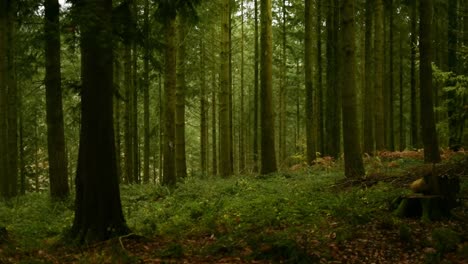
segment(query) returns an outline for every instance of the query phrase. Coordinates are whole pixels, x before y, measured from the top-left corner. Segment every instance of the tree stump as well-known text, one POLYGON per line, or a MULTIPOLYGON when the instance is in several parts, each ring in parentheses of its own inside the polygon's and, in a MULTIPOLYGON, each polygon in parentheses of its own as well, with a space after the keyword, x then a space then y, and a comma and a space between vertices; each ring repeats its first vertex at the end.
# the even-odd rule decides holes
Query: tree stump
POLYGON ((451 176, 446 174, 434 176, 434 169, 432 172, 423 176, 424 180, 427 185, 423 187, 421 193, 416 193, 399 197, 397 203, 399 204, 397 208, 394 212, 398 217, 420 217, 424 221, 428 221, 450 216, 451 214, 451 209, 455 208, 459 203, 457 196, 460 190, 460 180, 457 175, 451 176))

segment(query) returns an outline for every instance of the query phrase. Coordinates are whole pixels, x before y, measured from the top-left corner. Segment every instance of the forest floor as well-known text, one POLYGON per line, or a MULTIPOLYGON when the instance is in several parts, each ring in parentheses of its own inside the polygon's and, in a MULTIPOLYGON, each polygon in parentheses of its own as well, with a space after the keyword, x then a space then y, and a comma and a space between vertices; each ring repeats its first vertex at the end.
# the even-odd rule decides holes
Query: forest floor
POLYGON ((123 186, 121 191, 124 214, 133 234, 94 244, 78 246, 64 244, 60 237, 71 224, 73 217, 73 201, 57 203, 49 201, 47 193, 31 193, 9 202, 0 202, 0 225, 7 229, 0 229, 0 263, 468 263, 468 154, 444 152, 444 163, 437 169, 443 173, 459 176, 461 180, 460 206, 453 210, 452 217, 425 222, 418 218, 397 218, 393 212, 395 206, 392 202, 399 196, 410 193, 408 184, 422 176, 430 167, 423 164, 421 152, 406 151, 382 153, 377 157, 366 157, 365 161, 368 174, 366 178, 352 181, 344 179, 341 161, 335 161, 329 158, 319 158, 313 167, 296 165, 277 174, 265 176, 244 175, 234 176, 228 179, 190 177, 173 190, 155 185, 141 185, 123 186))

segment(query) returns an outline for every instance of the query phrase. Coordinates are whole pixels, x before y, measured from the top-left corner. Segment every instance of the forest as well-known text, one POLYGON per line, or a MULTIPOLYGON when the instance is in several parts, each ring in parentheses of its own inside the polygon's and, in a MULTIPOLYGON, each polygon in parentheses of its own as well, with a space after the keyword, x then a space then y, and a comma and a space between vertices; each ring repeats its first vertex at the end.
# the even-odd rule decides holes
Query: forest
POLYGON ((468 0, 0 0, 0 263, 466 263, 468 256, 468 96, 468 0))

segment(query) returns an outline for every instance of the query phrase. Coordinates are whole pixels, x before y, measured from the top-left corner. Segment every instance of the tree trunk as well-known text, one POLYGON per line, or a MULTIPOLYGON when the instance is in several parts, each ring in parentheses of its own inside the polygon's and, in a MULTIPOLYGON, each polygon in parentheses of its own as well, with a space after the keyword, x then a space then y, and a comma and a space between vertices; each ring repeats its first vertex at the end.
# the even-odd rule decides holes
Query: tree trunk
POLYGON ((164 34, 166 43, 165 52, 165 66, 164 89, 165 101, 164 113, 165 118, 164 122, 165 126, 164 133, 164 163, 162 183, 164 185, 174 186, 176 184, 175 155, 175 114, 176 100, 175 96, 176 88, 176 59, 177 55, 175 34, 176 34, 175 16, 166 18, 164 22, 164 34))
POLYGON ((75 217, 70 234, 81 242, 96 240, 104 240, 114 236, 125 234, 129 232, 122 212, 116 166, 113 120, 113 106, 112 102, 113 96, 113 55, 111 15, 112 5, 112 0, 80 1, 79 7, 81 26, 82 68, 82 93, 80 145, 76 181, 75 217))
MULTIPOLYGON (((282 0, 282 14, 281 29, 282 27, 281 36, 281 58, 280 73, 279 96, 279 145, 278 143, 279 151, 279 163, 282 165, 287 156, 286 151, 286 139, 287 135, 286 130, 286 115, 287 81, 287 70, 286 66, 287 62, 286 49, 287 42, 286 35, 287 34, 286 29, 286 17, 287 13, 286 8, 286 0, 282 0)), ((312 35, 312 32, 309 33, 312 35)), ((312 60, 312 58, 309 59, 312 60)))
MULTIPOLYGON (((454 74, 458 74, 457 44, 458 40, 457 33, 458 35, 458 25, 457 4, 457 0, 448 0, 448 26, 447 30, 448 34, 448 70, 454 74)), ((449 147, 453 150, 458 150, 461 146, 461 142, 462 136, 460 128, 463 122, 457 115, 457 111, 460 107, 460 99, 457 95, 455 90, 447 91, 447 108, 448 114, 449 136, 449 147)), ((447 85, 451 86, 455 85, 454 83, 450 83, 447 85)))
POLYGON ((125 106, 125 129, 124 133, 125 147, 125 183, 129 184, 134 182, 134 169, 133 138, 134 138, 132 126, 133 122, 133 100, 132 77, 132 71, 131 42, 129 38, 124 41, 124 72, 125 106))
POLYGON ((306 129, 306 148, 307 158, 306 162, 311 165, 316 157, 316 153, 313 129, 314 131, 313 120, 314 122, 313 103, 313 80, 312 57, 312 51, 313 47, 312 43, 312 39, 313 31, 312 33, 313 21, 312 17, 313 13, 313 8, 311 0, 305 0, 305 38, 304 42, 305 46, 305 56, 304 61, 305 67, 305 107, 306 129))
POLYGON ((410 78, 410 101, 411 127, 410 125, 411 132, 411 136, 410 145, 414 148, 419 147, 419 125, 417 109, 417 98, 416 75, 416 59, 417 37, 417 0, 412 0, 411 5, 411 28, 410 45, 411 50, 410 59, 411 63, 410 78))
POLYGON ((354 0, 344 0, 342 5, 342 25, 344 62, 343 71, 344 83, 342 93, 342 111, 344 152, 345 170, 345 176, 350 178, 355 177, 361 177, 365 175, 364 167, 362 157, 359 128, 358 124, 357 107, 357 93, 355 75, 356 75, 355 66, 355 37, 354 0))
POLYGON ((334 2, 329 4, 328 6, 326 22, 327 28, 327 43, 326 47, 327 69, 326 68, 327 74, 326 110, 325 128, 326 132, 326 142, 325 155, 335 157, 333 158, 338 158, 340 150, 340 120, 339 93, 340 95, 339 86, 340 88, 337 71, 339 67, 338 62, 338 49, 339 21, 338 23, 339 14, 338 7, 339 1, 335 0, 334 2))
POLYGON ((200 100, 200 167, 202 175, 206 176, 207 172, 208 143, 208 136, 207 113, 207 109, 206 86, 206 80, 205 76, 206 72, 205 65, 205 59, 206 55, 204 39, 205 35, 203 29, 201 29, 200 40, 200 85, 201 89, 200 100))
POLYGON ((399 38, 399 149, 400 151, 404 151, 406 147, 406 132, 404 118, 404 98, 403 70, 404 72, 403 65, 403 50, 402 45, 403 39, 403 35, 400 31, 399 38))
POLYGON ((422 136, 424 147, 424 159, 426 163, 437 163, 441 160, 440 156, 437 136, 436 132, 433 106, 432 71, 431 61, 432 57, 432 37, 431 33, 432 5, 432 0, 426 0, 425 2, 419 4, 420 19, 419 38, 420 60, 420 105, 422 136))
POLYGON ((258 120, 259 114, 259 97, 258 99, 259 91, 259 45, 258 41, 259 37, 258 1, 259 0, 255 0, 254 3, 255 7, 254 30, 254 39, 255 37, 254 44, 254 113, 253 136, 253 172, 258 172, 258 130, 259 124, 258 120))
POLYGON ((388 75, 389 80, 388 93, 388 104, 387 102, 388 110, 385 112, 388 112, 388 117, 387 121, 388 125, 388 131, 386 131, 387 137, 387 142, 388 150, 393 151, 395 150, 395 143, 394 114, 394 92, 395 94, 394 85, 394 15, 393 0, 387 0, 388 4, 389 26, 388 24, 389 30, 389 44, 388 42, 389 47, 388 52, 389 56, 388 75))
POLYGON ((261 46, 262 50, 261 55, 261 68, 260 72, 261 82, 261 119, 261 158, 262 162, 260 174, 265 174, 272 173, 277 171, 275 144, 275 131, 273 106, 272 75, 272 13, 271 9, 272 7, 271 0, 261 0, 261 46))
POLYGON ((323 119, 324 115, 323 102, 323 79, 322 72, 323 74, 322 51, 322 0, 317 0, 317 17, 316 26, 317 64, 317 75, 316 96, 316 100, 315 98, 317 112, 316 116, 317 120, 316 135, 316 151, 322 154, 324 153, 324 124, 323 119))
POLYGON ((143 28, 144 38, 144 72, 143 76, 144 80, 143 88, 144 92, 143 100, 144 108, 144 150, 143 183, 149 183, 150 175, 150 117, 149 94, 149 88, 150 84, 149 75, 150 46, 149 31, 149 0, 145 0, 144 5, 144 24, 143 28))
POLYGON ((384 33, 383 28, 384 30, 383 0, 375 0, 375 29, 374 33, 375 37, 374 41, 375 71, 375 81, 374 85, 375 89, 375 96, 374 100, 375 104, 374 114, 375 126, 375 136, 376 150, 380 151, 385 149, 385 134, 384 111, 384 86, 383 88, 384 80, 384 75, 383 77, 384 69, 384 44, 383 39, 384 33))
POLYGON ((186 42, 185 38, 186 32, 185 28, 186 24, 184 16, 179 16, 178 31, 178 40, 177 63, 177 83, 176 94, 175 131, 176 177, 179 179, 184 179, 187 175, 185 140, 185 92, 186 88, 185 71, 186 50, 185 46, 186 42))
POLYGON ((375 149, 374 145, 375 141, 374 128, 374 104, 371 102, 374 102, 373 69, 374 65, 372 61, 372 44, 373 12, 374 14, 373 5, 373 0, 366 0, 365 23, 365 79, 364 88, 364 113, 363 117, 364 137, 363 148, 364 152, 370 155, 374 154, 375 149))
POLYGON ((231 155, 230 124, 230 106, 229 102, 230 92, 230 84, 229 80, 230 76, 229 61, 229 40, 230 0, 225 0, 222 2, 221 19, 221 47, 220 58, 221 62, 220 81, 219 104, 219 118, 220 132, 219 141, 220 146, 219 158, 220 156, 219 172, 222 177, 229 177, 232 173, 231 155))
POLYGON ((245 126, 244 121, 245 123, 244 112, 244 73, 244 1, 242 0, 241 3, 241 81, 240 85, 241 90, 240 99, 240 105, 239 128, 239 172, 243 173, 245 169, 246 156, 245 149, 245 126))
POLYGON ((61 89, 60 50, 60 35, 59 12, 59 5, 58 0, 46 0, 44 4, 45 10, 45 38, 46 44, 45 48, 46 68, 45 84, 46 88, 46 93, 48 140, 49 171, 50 185, 50 194, 53 199, 62 199, 67 197, 69 193, 68 185, 67 164, 67 156, 65 152, 65 144, 63 118, 62 95, 61 89))

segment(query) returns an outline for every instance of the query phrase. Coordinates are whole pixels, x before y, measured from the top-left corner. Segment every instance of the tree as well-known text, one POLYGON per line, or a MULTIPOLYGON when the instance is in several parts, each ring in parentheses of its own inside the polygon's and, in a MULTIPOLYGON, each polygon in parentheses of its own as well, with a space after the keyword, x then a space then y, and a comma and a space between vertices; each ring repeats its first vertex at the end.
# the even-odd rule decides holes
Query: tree
POLYGON ((175 24, 176 16, 176 11, 171 9, 174 8, 166 3, 161 10, 161 13, 165 15, 163 23, 163 28, 165 40, 165 51, 164 55, 165 59, 164 86, 165 103, 164 112, 164 121, 165 125, 164 134, 164 161, 162 184, 171 186, 176 184, 175 157, 175 105, 176 75, 176 57, 177 55, 175 34, 176 36, 176 28, 175 24))
POLYGON ((363 119, 364 137, 363 148, 364 152, 370 155, 374 153, 375 148, 374 147, 375 138, 374 137, 374 106, 372 102, 374 101, 373 73, 372 52, 372 44, 373 12, 373 0, 366 0, 365 7, 365 63, 365 71, 364 94, 364 112, 363 119))
POLYGON ((176 59, 177 67, 177 75, 176 79, 177 81, 175 98, 176 102, 175 115, 175 149, 176 171, 176 178, 181 179, 187 177, 185 139, 185 101, 186 79, 185 74, 186 52, 186 20, 184 14, 178 16, 178 25, 177 29, 178 39, 177 61, 176 59))
POLYGON ((261 174, 266 174, 278 171, 277 170, 275 146, 274 117, 272 101, 272 38, 272 25, 271 0, 261 0, 261 41, 260 45, 262 49, 261 54, 261 60, 260 79, 261 83, 260 87, 261 91, 261 96, 260 100, 261 104, 260 118, 261 124, 261 174))
POLYGON ((16 9, 17 1, 0 0, 0 5, 0 193, 3 198, 10 198, 16 196, 17 192, 17 158, 18 154, 17 143, 17 93, 15 63, 15 23, 16 9))
POLYGON ((313 22, 312 18, 313 12, 313 8, 311 0, 306 0, 305 3, 305 33, 304 31, 305 39, 304 43, 305 47, 305 56, 304 60, 305 64, 305 93, 306 91, 305 100, 305 106, 306 128, 306 143, 307 163, 311 165, 316 156, 315 144, 313 134, 313 122, 314 118, 313 107, 313 84, 312 53, 312 30, 313 22))
POLYGON ((63 118, 62 95, 61 89, 60 50, 60 35, 59 12, 59 5, 58 0, 46 0, 44 5, 45 9, 45 39, 46 43, 45 47, 46 69, 45 83, 46 89, 47 116, 48 138, 49 171, 50 183, 50 193, 53 198, 63 199, 69 195, 67 168, 67 156, 65 150, 65 144, 63 118))
POLYGON ((81 121, 79 152, 76 182, 75 215, 71 232, 72 236, 82 242, 92 240, 104 240, 113 236, 125 234, 129 232, 122 212, 118 182, 114 138, 113 115, 113 55, 111 13, 112 7, 112 0, 85 0, 75 3, 75 8, 78 8, 81 31, 82 69, 81 121))
POLYGON ((375 10, 374 14, 375 18, 374 35, 375 68, 375 80, 374 84, 375 90, 375 96, 374 100, 375 104, 374 114, 375 136, 376 149, 380 151, 385 149, 385 134, 384 111, 384 79, 383 75, 384 55, 384 43, 383 39, 384 35, 383 27, 384 23, 383 8, 383 0, 375 0, 375 10))
POLYGON ((322 0, 317 0, 316 3, 317 7, 316 24, 316 29, 317 61, 317 80, 315 101, 316 111, 317 124, 316 129, 317 139, 316 150, 323 154, 324 152, 324 124, 323 119, 324 115, 323 106, 323 79, 322 72, 323 74, 322 43, 322 0))
POLYGON ((344 83, 342 93, 342 103, 343 140, 344 150, 345 172, 345 177, 361 177, 365 175, 364 167, 362 158, 361 147, 359 137, 360 133, 359 133, 357 109, 357 93, 355 75, 356 77, 355 62, 355 39, 354 0, 344 0, 342 5, 342 19, 344 63, 343 72, 344 83))
POLYGON ((417 0, 412 0, 410 6, 411 11, 410 12, 411 25, 410 48, 411 52, 410 57, 410 94, 410 102, 411 125, 410 127, 411 131, 411 138, 410 143, 413 148, 419 146, 419 136, 417 108, 417 102, 416 71, 416 59, 417 37, 417 18, 417 0))
POLYGON ((149 16, 149 0, 145 0, 144 5, 144 24, 143 28, 144 38, 144 74, 143 78, 144 100, 143 105, 144 103, 144 156, 143 179, 143 183, 148 183, 150 178, 149 174, 150 174, 150 123, 150 115, 149 96, 150 82, 149 77, 150 71, 149 67, 150 53, 150 42, 149 33, 150 29, 149 16))
POLYGON ((258 130, 259 124, 258 126, 259 108, 259 77, 259 45, 258 41, 259 37, 259 33, 258 4, 258 0, 255 0, 254 3, 254 110, 253 139, 253 171, 256 172, 258 171, 258 130))
POLYGON ((221 62, 220 73, 220 81, 219 104, 219 148, 220 146, 219 155, 219 172, 222 177, 229 177, 232 173, 231 151, 230 118, 230 66, 230 45, 229 36, 230 28, 229 24, 230 18, 230 0, 223 0, 221 10, 221 44, 220 58, 221 62))
POLYGON ((340 150, 340 117, 340 85, 338 77, 339 66, 338 59, 338 52, 339 20, 339 9, 338 11, 339 1, 335 0, 334 2, 329 4, 327 9, 326 22, 327 39, 326 48, 326 57, 327 61, 326 72, 326 81, 327 85, 326 90, 326 104, 325 108, 326 112, 325 125, 326 138, 325 139, 326 145, 324 154, 337 158, 338 158, 340 150))
POLYGON ((435 125, 435 120, 433 106, 433 95, 432 72, 432 68, 431 64, 432 58, 432 35, 431 30, 432 8, 432 0, 427 0, 422 3, 422 1, 419 5, 420 18, 419 35, 420 63, 420 116, 422 132, 422 136, 424 147, 424 159, 426 163, 436 163, 441 161, 439 150, 438 142, 435 125))

